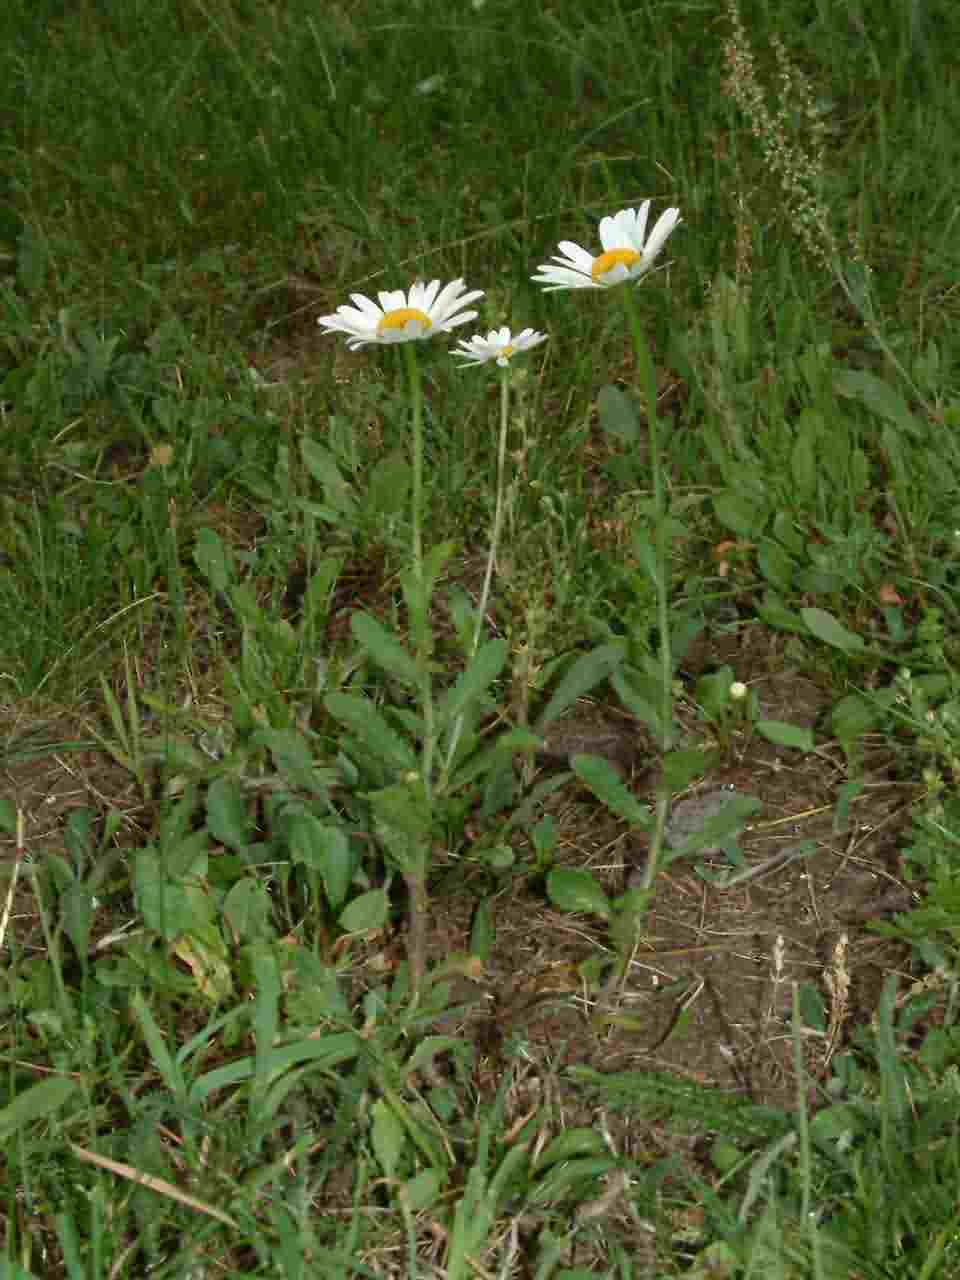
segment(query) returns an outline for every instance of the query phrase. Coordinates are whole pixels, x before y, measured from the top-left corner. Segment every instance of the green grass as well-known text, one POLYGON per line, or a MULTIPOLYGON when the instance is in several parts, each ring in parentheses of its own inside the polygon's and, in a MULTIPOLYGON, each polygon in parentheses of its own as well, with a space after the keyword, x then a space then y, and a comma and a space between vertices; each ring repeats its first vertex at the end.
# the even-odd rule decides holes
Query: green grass
MULTIPOLYGON (((0 230, 0 655, 5 848, 0 1117, 7 1176, 0 1217, 10 1276, 476 1276, 947 1276, 959 1273, 955 1102, 960 742, 960 267, 953 176, 960 170, 959 17, 947 3, 747 3, 741 14, 776 111, 779 41, 813 97, 786 103, 781 147, 801 162, 821 129, 824 155, 807 168, 837 253, 829 261, 725 85, 730 15, 719 1, 617 4, 282 3, 15 0, 0 15, 0 230), (520 1032, 492 1055, 477 1029, 483 967, 496 973, 499 913, 521 892, 545 920, 548 905, 602 922, 580 976, 592 997, 610 993, 610 954, 626 960, 651 903, 559 862, 569 795, 634 829, 648 818, 621 778, 580 758, 564 776, 538 773, 533 742, 585 695, 664 740, 664 696, 681 735, 660 789, 665 801, 763 734, 811 764, 828 760, 838 831, 879 753, 905 795, 898 872, 922 896, 886 930, 910 946, 914 973, 940 976, 898 1004, 893 984, 814 1069, 798 1063, 794 1107, 763 1106, 654 1072, 592 1074, 538 1057, 520 1032), (478 658, 470 656, 495 497, 498 394, 488 370, 458 370, 441 342, 420 344, 426 456, 425 551, 446 545, 431 593, 410 574, 410 406, 400 351, 349 352, 315 325, 350 294, 461 276, 486 292, 474 330, 532 325, 550 336, 513 374, 504 537, 478 658), (655 368, 667 506, 665 567, 658 560, 642 369, 615 293, 542 294, 529 278, 562 238, 593 244, 598 218, 648 198, 685 219, 635 300, 655 368), (816 684, 828 709, 810 732, 729 700, 730 681, 761 679, 730 656, 745 641, 816 684), (427 928, 428 972, 410 975, 402 942, 427 928), (657 574, 669 605, 669 645, 657 615, 657 574), (420 774, 435 730, 437 770, 420 774)), ((827 1029, 831 1006, 810 982, 802 987, 798 1027, 827 1029)))

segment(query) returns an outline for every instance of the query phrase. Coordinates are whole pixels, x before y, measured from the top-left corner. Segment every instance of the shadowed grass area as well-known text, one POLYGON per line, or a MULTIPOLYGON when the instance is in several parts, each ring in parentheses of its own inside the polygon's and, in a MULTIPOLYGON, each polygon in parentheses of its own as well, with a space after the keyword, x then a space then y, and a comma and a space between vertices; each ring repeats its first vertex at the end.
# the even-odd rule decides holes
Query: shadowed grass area
POLYGON ((960 171, 959 12, 947 2, 611 3, 168 0, 12 0, 0 21, 0 357, 0 829, 3 833, 0 1129, 9 1174, 0 1212, 7 1271, 14 1277, 361 1276, 929 1276, 956 1268, 955 998, 960 772, 960 415, 955 174, 960 171), (684 218, 634 297, 636 332, 612 290, 543 293, 530 278, 568 240, 597 251, 600 218, 647 200, 684 218), (459 277, 485 292, 470 326, 412 349, 351 351, 315 324, 349 297, 459 277), (504 326, 550 337, 498 378, 449 359, 454 339, 504 326), (412 438, 424 444, 423 557, 411 553, 412 438))

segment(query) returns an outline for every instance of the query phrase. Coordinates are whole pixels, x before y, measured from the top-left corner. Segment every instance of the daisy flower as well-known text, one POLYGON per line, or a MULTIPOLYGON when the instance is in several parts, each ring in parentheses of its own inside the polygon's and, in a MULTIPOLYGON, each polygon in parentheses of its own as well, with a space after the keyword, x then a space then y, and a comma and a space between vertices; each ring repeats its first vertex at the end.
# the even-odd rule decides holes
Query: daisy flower
POLYGON ((361 294, 350 294, 353 306, 341 305, 333 314, 320 317, 318 321, 325 334, 341 332, 348 335, 347 345, 350 350, 358 350, 367 344, 391 344, 424 339, 452 329, 475 318, 478 313, 474 310, 461 310, 484 295, 482 290, 465 292, 464 280, 458 279, 441 288, 440 281, 414 283, 406 294, 402 290, 378 292, 378 303, 361 294))
POLYGON ((515 355, 529 350, 546 340, 546 335, 528 328, 515 335, 505 326, 498 330, 491 330, 486 337, 476 335, 466 341, 461 340, 451 354, 459 357, 465 361, 461 368, 470 365, 480 365, 495 359, 498 366, 507 367, 511 358, 515 355))
POLYGON ((551 263, 541 265, 532 279, 548 291, 581 288, 610 288, 627 281, 637 281, 651 269, 666 240, 681 220, 678 208, 669 208, 662 213, 645 243, 646 225, 651 202, 647 200, 637 209, 625 209, 600 221, 599 234, 603 252, 595 257, 577 244, 569 241, 560 241, 559 248, 563 256, 554 256, 551 263))

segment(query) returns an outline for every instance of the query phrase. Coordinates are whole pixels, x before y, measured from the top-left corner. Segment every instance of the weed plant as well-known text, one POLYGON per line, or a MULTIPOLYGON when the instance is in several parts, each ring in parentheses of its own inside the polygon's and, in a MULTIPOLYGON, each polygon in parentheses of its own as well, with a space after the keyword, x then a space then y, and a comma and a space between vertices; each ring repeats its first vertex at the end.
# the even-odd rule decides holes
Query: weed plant
MULTIPOLYGON (((956 1001, 960 736, 960 402, 956 296, 959 18, 948 3, 618 4, 356 3, 11 3, 0 13, 0 103, 8 128, 0 173, 0 702, 4 779, 0 1005, 3 1264, 10 1277, 383 1276, 950 1276, 957 1262, 956 1001), (626 1027, 651 911, 683 858, 699 886, 742 890, 770 868, 745 864, 740 844, 761 803, 745 787, 684 841, 668 838, 676 798, 744 762, 752 742, 829 772, 835 832, 883 781, 903 789, 893 876, 906 895, 873 934, 901 945, 902 973, 884 974, 872 1008, 855 1013, 846 936, 773 1019, 789 1047, 789 1093, 760 1100, 684 1070, 587 1066, 509 1015, 520 953, 503 955, 504 921, 518 902, 538 947, 573 930, 588 944, 571 967, 590 1043, 626 1027), (554 294, 556 244, 597 247, 605 219, 651 200, 651 220, 679 208, 638 281, 554 294), (350 350, 330 323, 347 296, 392 297, 379 309, 432 319, 432 341, 350 350), (647 843, 643 870, 626 886, 572 857, 571 805, 647 843), (649 786, 585 742, 545 769, 551 738, 587 702, 628 727, 649 786), (820 718, 766 706, 758 650, 822 691, 820 718), (459 281, 470 321, 447 335, 415 281, 459 281)), ((809 856, 803 840, 771 866, 809 856)))

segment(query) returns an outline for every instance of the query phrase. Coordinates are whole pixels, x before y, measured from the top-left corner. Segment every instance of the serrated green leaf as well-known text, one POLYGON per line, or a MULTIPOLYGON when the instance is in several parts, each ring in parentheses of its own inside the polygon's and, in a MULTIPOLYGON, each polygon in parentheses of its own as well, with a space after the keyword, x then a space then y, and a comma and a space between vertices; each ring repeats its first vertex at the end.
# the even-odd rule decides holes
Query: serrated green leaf
POLYGON ((560 910, 567 911, 595 914, 607 919, 612 914, 609 900, 590 872, 581 869, 565 868, 558 868, 550 872, 547 881, 547 889, 550 899, 560 910))
POLYGON ((576 775, 609 810, 634 826, 647 830, 651 824, 649 809, 638 801, 614 766, 605 758, 587 754, 575 754, 570 762, 576 775))
POLYGON ((354 613, 351 618, 351 629, 356 639, 381 669, 392 675, 410 688, 416 689, 421 684, 421 673, 417 662, 397 637, 390 632, 376 619, 365 613, 354 613))
POLYGON ((769 741, 777 745, 806 752, 812 752, 815 748, 815 739, 811 729, 776 721, 758 721, 755 726, 757 731, 769 741))
POLYGON ((356 510, 356 501, 348 481, 344 477, 332 453, 308 434, 301 439, 301 455, 309 473, 322 488, 326 502, 343 517, 352 517, 356 510))
POLYGON ((535 723, 536 731, 542 734, 546 728, 581 697, 609 677, 623 663, 624 649, 623 644, 608 644, 597 648, 578 658, 565 674, 535 723))
POLYGON ((472 704, 479 700, 503 669, 509 649, 507 641, 500 639, 494 639, 482 645, 452 688, 448 690, 437 706, 437 722, 440 727, 451 724, 472 704))
POLYGON ((324 706, 332 717, 351 730, 366 749, 390 768, 405 771, 416 770, 417 758, 411 746, 395 732, 370 700, 360 695, 333 692, 324 699, 324 706))
POLYGON ((293 729, 278 729, 260 728, 252 736, 252 743, 265 745, 270 752, 277 769, 291 785, 302 788, 316 795, 323 795, 330 786, 336 785, 339 780, 338 774, 332 769, 321 770, 316 767, 310 748, 303 734, 293 729))
POLYGON ((865 646, 863 639, 843 626, 832 614, 819 608, 809 607, 801 610, 800 616, 811 634, 825 643, 844 652, 853 654, 861 652, 865 646))

